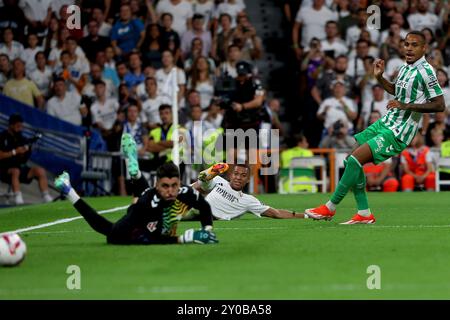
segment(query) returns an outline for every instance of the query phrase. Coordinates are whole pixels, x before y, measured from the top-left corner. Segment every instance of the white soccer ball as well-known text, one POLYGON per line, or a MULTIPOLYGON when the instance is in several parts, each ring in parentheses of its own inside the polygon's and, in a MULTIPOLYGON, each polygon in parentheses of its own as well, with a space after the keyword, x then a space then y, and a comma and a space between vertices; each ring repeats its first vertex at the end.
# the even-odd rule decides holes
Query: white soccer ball
POLYGON ((18 234, 8 234, 0 236, 0 265, 5 266, 15 266, 20 264, 24 259, 27 251, 26 246, 24 242, 18 234))

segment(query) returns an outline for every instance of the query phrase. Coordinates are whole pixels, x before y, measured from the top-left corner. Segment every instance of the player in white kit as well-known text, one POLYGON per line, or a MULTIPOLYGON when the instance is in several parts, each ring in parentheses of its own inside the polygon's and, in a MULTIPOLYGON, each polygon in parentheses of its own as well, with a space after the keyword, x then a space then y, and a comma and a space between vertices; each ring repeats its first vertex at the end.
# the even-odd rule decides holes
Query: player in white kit
POLYGON ((244 193, 243 190, 250 179, 250 170, 249 166, 242 164, 235 164, 230 175, 230 181, 223 178, 218 175, 227 171, 229 167, 227 163, 219 163, 203 171, 199 175, 199 180, 192 185, 194 189, 196 189, 206 196, 206 200, 211 206, 213 216, 217 219, 222 220, 229 220, 237 218, 249 212, 259 217, 266 217, 283 219, 292 218, 308 218, 305 214, 289 210, 273 208, 264 204, 254 196, 244 193))

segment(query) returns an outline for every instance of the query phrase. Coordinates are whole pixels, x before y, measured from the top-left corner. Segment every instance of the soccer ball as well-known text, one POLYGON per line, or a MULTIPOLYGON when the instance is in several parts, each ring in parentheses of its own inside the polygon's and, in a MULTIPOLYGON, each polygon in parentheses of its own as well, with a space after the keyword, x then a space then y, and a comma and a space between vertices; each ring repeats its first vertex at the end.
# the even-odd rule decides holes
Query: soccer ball
POLYGON ((26 246, 22 239, 20 238, 18 234, 8 234, 0 236, 0 265, 5 266, 15 266, 20 264, 24 260, 26 253, 26 246))

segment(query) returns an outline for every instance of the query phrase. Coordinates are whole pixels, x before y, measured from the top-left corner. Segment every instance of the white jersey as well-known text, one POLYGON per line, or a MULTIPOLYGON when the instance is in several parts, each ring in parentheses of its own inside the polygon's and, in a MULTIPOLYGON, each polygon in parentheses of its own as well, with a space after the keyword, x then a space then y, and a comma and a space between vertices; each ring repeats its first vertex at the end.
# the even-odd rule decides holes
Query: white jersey
POLYGON ((270 208, 259 201, 258 199, 251 195, 246 194, 241 191, 237 191, 231 188, 229 181, 226 180, 221 177, 216 177, 211 181, 212 189, 206 197, 206 201, 210 204, 213 216, 222 220, 230 220, 239 217, 249 211, 259 217, 270 208))

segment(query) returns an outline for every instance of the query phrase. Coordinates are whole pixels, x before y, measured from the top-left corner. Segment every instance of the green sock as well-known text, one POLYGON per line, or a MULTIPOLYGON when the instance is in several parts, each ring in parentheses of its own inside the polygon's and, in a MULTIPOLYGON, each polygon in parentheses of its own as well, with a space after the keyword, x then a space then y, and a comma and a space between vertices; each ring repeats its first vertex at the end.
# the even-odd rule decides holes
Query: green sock
POLYGON ((358 181, 360 174, 363 174, 362 166, 355 157, 351 156, 348 159, 343 176, 341 178, 335 191, 330 199, 333 204, 339 204, 348 192, 358 181))
POLYGON ((366 190, 366 178, 364 172, 362 171, 360 175, 356 184, 354 185, 353 190, 354 195, 357 205, 358 211, 364 210, 368 210, 369 208, 367 195, 366 190))

